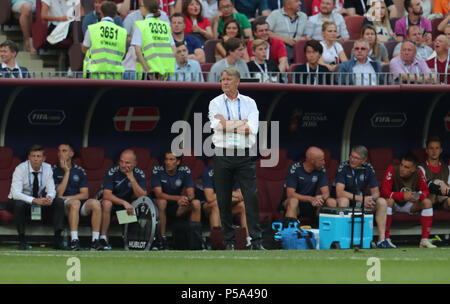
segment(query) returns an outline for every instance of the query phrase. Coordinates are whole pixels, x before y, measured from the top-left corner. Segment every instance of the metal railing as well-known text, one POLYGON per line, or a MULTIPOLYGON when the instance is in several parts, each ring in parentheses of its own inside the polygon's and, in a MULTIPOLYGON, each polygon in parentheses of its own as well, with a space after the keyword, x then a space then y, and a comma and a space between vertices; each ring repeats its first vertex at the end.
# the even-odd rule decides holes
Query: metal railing
MULTIPOLYGON (((441 74, 437 73, 423 74, 403 74, 399 75, 391 73, 384 73, 371 74, 341 73, 337 72, 327 73, 286 72, 284 73, 271 73, 267 77, 261 73, 255 73, 248 75, 241 75, 241 82, 272 83, 310 85, 335 85, 342 86, 351 85, 366 86, 407 84, 450 84, 450 74, 441 74), (405 80, 400 81, 400 78, 404 75, 405 80)), ((193 73, 170 73, 163 76, 152 73, 137 73, 133 72, 117 73, 108 72, 106 73, 89 73, 87 78, 94 79, 120 80, 124 81, 129 80, 135 80, 146 81, 150 80, 194 82, 208 82, 209 72, 193 73)), ((23 75, 24 78, 31 79, 80 79, 85 78, 83 72, 49 72, 31 71, 23 75)), ((0 82, 2 78, 19 78, 18 75, 0 74, 0 82)), ((219 75, 215 75, 215 79, 219 79, 219 75)))

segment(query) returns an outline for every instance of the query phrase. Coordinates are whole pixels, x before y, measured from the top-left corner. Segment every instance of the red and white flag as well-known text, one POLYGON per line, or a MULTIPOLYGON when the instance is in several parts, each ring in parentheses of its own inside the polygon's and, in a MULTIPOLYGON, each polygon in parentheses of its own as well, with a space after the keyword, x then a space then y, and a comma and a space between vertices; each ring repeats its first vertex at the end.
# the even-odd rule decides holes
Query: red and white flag
POLYGON ((156 126, 160 118, 159 109, 158 107, 127 107, 119 109, 119 110, 113 118, 114 124, 117 131, 133 132, 134 131, 152 131, 156 126))

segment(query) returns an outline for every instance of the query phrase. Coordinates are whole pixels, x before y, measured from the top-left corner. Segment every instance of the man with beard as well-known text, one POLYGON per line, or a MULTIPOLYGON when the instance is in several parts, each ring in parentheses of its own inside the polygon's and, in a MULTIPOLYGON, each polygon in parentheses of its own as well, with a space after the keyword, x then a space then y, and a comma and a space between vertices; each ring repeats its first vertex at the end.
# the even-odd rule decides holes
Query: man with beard
POLYGON ((184 31, 185 27, 185 20, 183 15, 179 13, 175 13, 171 18, 171 23, 172 35, 175 42, 181 42, 185 44, 187 48, 188 52, 188 58, 198 61, 200 63, 205 63, 205 53, 203 49, 200 41, 195 35, 189 34, 185 35, 184 31))
POLYGON ((428 45, 431 41, 432 37, 431 36, 432 28, 430 20, 422 16, 423 10, 421 4, 421 0, 405 0, 404 6, 408 13, 408 14, 398 20, 395 25, 395 33, 397 37, 397 41, 402 41, 407 38, 407 30, 409 26, 414 25, 418 25, 421 29, 422 35, 423 33, 424 43, 428 45))

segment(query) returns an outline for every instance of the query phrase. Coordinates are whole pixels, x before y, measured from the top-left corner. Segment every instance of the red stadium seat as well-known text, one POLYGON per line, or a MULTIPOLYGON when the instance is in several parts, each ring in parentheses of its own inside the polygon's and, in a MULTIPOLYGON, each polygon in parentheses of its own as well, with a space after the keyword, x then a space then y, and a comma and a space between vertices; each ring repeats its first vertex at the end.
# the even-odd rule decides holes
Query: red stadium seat
POLYGON ((329 187, 331 188, 333 182, 335 178, 337 170, 339 166, 339 161, 331 157, 331 152, 329 149, 325 148, 321 150, 325 151, 324 152, 325 158, 325 167, 327 174, 329 187))
POLYGON ((312 15, 312 6, 313 0, 303 0, 302 3, 303 8, 304 6, 305 12, 308 17, 312 15))
POLYGON ((74 159, 73 162, 81 166, 85 170, 87 177, 89 189, 90 197, 95 197, 99 191, 101 187, 105 173, 106 173, 107 169, 113 165, 113 163, 111 159, 105 157, 104 153, 104 149, 99 147, 86 147, 80 149, 79 154, 79 158, 74 159))
POLYGON ((4 25, 4 24, 8 23, 11 17, 11 0, 4 0, 0 1, 0 25, 4 25))
POLYGON ((261 167, 261 160, 256 161, 257 184, 260 215, 260 222, 271 222, 280 218, 282 216, 277 209, 281 201, 283 194, 287 171, 289 167, 293 162, 292 160, 287 157, 287 153, 285 149, 279 149, 279 160, 276 166, 272 167, 261 167))
POLYGON ((58 152, 57 148, 51 147, 45 147, 46 160, 44 161, 46 162, 53 166, 57 164, 58 162, 58 152))
POLYGON ((444 18, 435 18, 431 20, 432 32, 432 40, 434 41, 438 35, 443 34, 443 32, 439 31, 437 28, 440 23, 441 23, 444 18))
POLYGON ((158 160, 155 158, 151 157, 150 149, 137 147, 133 147, 129 149, 131 149, 136 153, 137 161, 137 167, 142 170, 143 170, 146 176, 147 192, 149 193, 151 190, 151 186, 150 179, 153 167, 159 164, 158 160))
POLYGON ((369 157, 369 161, 372 165, 375 171, 375 172, 380 188, 382 183, 386 169, 390 166, 398 162, 393 156, 393 151, 389 148, 372 148, 368 150, 369 157))
POLYGON ((201 175, 203 171, 206 166, 202 159, 198 158, 199 157, 194 156, 194 151, 190 151, 190 156, 182 154, 182 158, 181 165, 184 165, 188 167, 191 171, 192 176, 194 181, 194 184, 197 184, 198 179, 201 178, 201 175))
POLYGON ((351 57, 352 51, 354 44, 354 40, 346 40, 348 41, 344 41, 342 45, 346 56, 349 60, 351 57))
POLYGON ((299 63, 303 64, 306 63, 306 55, 304 51, 304 48, 307 41, 305 40, 298 40, 294 46, 293 63, 299 63))
POLYGON ((384 45, 386 48, 388 52, 388 55, 390 61, 393 57, 393 52, 395 48, 395 46, 400 42, 396 41, 388 41, 384 43, 384 45))
POLYGON ((425 162, 427 158, 427 154, 426 153, 425 148, 416 148, 412 150, 412 153, 418 158, 419 164, 425 162))
MULTIPOLYGON (((0 202, 6 203, 8 200, 8 195, 10 191, 12 176, 15 169, 20 163, 20 159, 14 156, 12 148, 6 147, 0 147, 0 202)), ((6 210, 0 210, 0 223, 3 224, 8 223, 13 221, 13 214, 6 210)))
POLYGON ((200 64, 204 80, 205 81, 207 81, 208 73, 210 72, 211 68, 212 67, 214 63, 202 63, 204 64, 200 64))
POLYGON ((344 18, 348 32, 350 36, 350 40, 356 40, 360 39, 361 36, 362 24, 365 17, 363 16, 356 15, 352 16, 345 16, 344 18))
POLYGON ((207 40, 204 45, 205 59, 205 63, 216 63, 215 54, 216 44, 221 40, 216 39, 212 40, 207 40))

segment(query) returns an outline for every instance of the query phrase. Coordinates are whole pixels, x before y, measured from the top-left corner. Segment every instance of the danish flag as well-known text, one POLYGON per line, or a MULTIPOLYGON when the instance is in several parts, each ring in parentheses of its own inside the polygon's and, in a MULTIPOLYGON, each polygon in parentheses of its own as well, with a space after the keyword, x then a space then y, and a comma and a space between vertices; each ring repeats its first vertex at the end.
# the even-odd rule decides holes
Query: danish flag
POLYGON ((127 107, 119 109, 119 110, 113 118, 115 129, 118 131, 132 132, 135 131, 152 131, 156 126, 160 118, 159 109, 158 107, 127 107))
POLYGON ((447 115, 444 119, 446 130, 450 132, 450 113, 449 111, 447 115))

